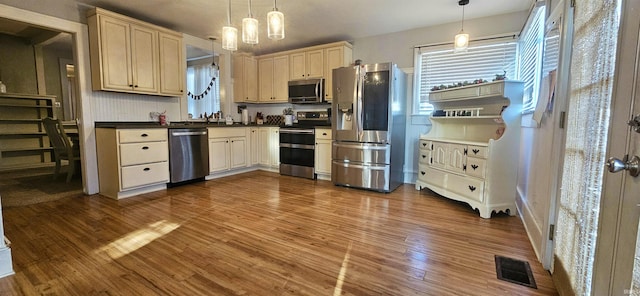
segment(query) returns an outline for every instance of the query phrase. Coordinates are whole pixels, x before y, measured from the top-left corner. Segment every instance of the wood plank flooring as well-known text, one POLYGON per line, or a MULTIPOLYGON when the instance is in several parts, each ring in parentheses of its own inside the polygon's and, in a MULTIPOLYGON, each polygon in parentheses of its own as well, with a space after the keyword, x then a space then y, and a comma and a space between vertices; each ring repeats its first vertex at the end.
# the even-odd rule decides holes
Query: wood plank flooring
POLYGON ((64 199, 42 204, 3 209, 6 236, 11 240, 15 275, 0 279, 0 295, 373 295, 557 295, 551 278, 536 259, 519 217, 496 215, 491 219, 482 219, 466 205, 436 196, 426 190, 416 191, 412 185, 406 184, 389 194, 333 186, 330 182, 310 180, 257 171, 224 178, 191 184, 117 201, 98 195, 64 199), (534 289, 498 280, 495 273, 494 254, 529 261, 539 289, 534 289))

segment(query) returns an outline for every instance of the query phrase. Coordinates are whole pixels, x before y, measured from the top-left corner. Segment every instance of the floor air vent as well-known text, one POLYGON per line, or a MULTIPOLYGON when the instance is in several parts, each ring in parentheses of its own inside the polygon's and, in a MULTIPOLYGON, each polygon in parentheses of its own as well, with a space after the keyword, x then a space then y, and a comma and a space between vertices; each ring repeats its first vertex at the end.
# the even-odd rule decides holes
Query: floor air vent
POLYGON ((495 255, 495 260, 497 277, 498 279, 525 286, 537 289, 537 286, 530 267, 529 263, 524 261, 514 259, 501 256, 495 255))

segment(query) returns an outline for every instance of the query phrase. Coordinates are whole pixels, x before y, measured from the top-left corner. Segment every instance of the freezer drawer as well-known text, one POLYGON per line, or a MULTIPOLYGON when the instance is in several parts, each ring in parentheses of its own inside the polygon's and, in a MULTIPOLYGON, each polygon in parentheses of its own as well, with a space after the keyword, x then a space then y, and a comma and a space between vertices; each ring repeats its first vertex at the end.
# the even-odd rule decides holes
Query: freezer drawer
POLYGON ((357 142, 344 142, 334 141, 332 147, 332 159, 336 161, 345 162, 358 162, 366 164, 390 164, 391 155, 390 150, 390 144, 359 143, 357 142))
POLYGON ((379 191, 389 192, 390 188, 389 179, 390 181, 390 165, 383 164, 379 165, 367 165, 362 163, 337 161, 335 159, 332 163, 332 182, 337 185, 341 185, 351 187, 355 187, 369 189, 379 191))

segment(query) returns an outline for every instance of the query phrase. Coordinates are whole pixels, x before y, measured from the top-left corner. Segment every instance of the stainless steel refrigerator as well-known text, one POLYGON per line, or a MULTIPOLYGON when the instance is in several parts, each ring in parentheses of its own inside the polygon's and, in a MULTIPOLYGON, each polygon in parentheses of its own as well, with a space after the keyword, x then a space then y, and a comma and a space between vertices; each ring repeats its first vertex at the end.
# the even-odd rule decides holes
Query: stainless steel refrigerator
POLYGON ((332 146, 332 182, 337 185, 361 188, 384 192, 390 192, 403 183, 403 172, 405 149, 406 104, 406 74, 393 63, 379 63, 344 67, 333 70, 332 126, 334 139, 332 146))

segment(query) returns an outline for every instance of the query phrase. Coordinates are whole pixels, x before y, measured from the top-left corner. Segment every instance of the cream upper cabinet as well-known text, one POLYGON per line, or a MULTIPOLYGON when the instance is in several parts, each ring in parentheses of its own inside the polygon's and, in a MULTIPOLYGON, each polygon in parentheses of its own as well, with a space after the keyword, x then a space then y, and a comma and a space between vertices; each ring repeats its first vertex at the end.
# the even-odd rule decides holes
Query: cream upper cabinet
POLYGON ((322 78, 324 75, 324 50, 322 49, 303 51, 290 54, 290 80, 298 80, 312 78, 322 78))
POLYGON ((289 60, 289 56, 287 55, 264 58, 259 59, 258 66, 259 96, 259 102, 280 103, 288 101, 289 60))
POLYGON ((258 69, 256 59, 252 56, 242 54, 238 54, 233 56, 233 79, 234 101, 238 103, 247 102, 258 102, 258 69))
POLYGON ((159 55, 160 77, 160 92, 164 94, 171 94, 181 96, 184 92, 184 84, 185 76, 184 63, 185 59, 183 51, 183 47, 182 36, 163 32, 159 32, 159 55))
POLYGON ((330 101, 332 100, 332 70, 338 68, 348 66, 352 59, 352 48, 347 46, 338 46, 325 49, 325 69, 324 73, 325 81, 325 100, 330 101))
POLYGON ((160 27, 101 9, 96 8, 89 11, 87 20, 89 29, 92 84, 94 90, 112 91, 169 96, 182 95, 185 73, 183 65, 184 59, 182 44, 182 38, 180 34, 160 27))

